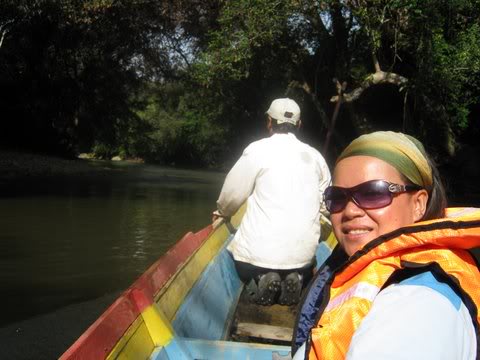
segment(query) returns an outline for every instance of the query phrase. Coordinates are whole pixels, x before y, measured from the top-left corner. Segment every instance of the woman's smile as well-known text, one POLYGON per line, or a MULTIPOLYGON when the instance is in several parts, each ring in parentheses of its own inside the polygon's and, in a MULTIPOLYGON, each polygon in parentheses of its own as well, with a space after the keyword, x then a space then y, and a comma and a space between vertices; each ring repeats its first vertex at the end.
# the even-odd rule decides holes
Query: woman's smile
MULTIPOLYGON (((332 225, 337 239, 349 256, 363 247, 367 243, 384 234, 415 222, 416 198, 416 193, 402 193, 393 198, 391 204, 380 208, 370 209, 363 209, 350 199, 342 210, 331 214, 332 225)), ((405 180, 395 168, 383 160, 368 156, 354 156, 345 158, 338 162, 335 168, 332 185, 345 188, 351 188, 368 181, 375 180, 384 180, 396 184, 404 184, 405 180)))

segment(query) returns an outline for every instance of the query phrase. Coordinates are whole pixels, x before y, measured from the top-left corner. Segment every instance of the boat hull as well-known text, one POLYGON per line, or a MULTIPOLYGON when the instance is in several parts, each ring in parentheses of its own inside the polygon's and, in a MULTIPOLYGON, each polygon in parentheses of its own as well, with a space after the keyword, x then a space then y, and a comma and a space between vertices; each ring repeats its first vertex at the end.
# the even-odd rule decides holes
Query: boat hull
MULTIPOLYGON (((243 213, 243 209, 231 219, 231 225, 221 221, 217 226, 209 226, 196 233, 188 233, 154 264, 102 314, 76 342, 59 359, 243 359, 247 358, 264 359, 271 359, 274 353, 284 357, 290 350, 290 346, 234 342, 228 340, 229 331, 243 286, 236 273, 233 261, 225 248, 232 236, 229 230, 238 226, 243 213)), ((321 264, 330 253, 336 241, 331 239, 321 243, 317 252, 317 263, 321 264)))

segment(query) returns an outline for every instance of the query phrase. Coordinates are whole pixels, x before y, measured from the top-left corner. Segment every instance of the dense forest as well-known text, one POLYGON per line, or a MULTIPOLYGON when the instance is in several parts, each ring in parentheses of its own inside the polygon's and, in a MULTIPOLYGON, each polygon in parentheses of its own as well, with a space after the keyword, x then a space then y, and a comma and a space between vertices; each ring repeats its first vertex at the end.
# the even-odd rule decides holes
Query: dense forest
POLYGON ((480 81, 480 0, 76 0, 0 0, 0 58, 1 104, 0 141, 2 147, 68 155, 89 152, 99 157, 138 157, 157 163, 214 167, 229 166, 246 144, 264 135, 264 113, 273 98, 288 96, 300 103, 304 125, 301 136, 332 160, 353 137, 372 130, 404 131, 421 139, 442 166, 463 166, 474 172, 479 153, 480 81))

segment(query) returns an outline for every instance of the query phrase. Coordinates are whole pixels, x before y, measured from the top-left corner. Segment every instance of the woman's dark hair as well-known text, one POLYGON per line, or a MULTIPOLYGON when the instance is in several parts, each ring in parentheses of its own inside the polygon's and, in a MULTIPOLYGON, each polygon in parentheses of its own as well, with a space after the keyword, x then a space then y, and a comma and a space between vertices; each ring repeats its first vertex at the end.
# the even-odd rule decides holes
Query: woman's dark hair
MULTIPOLYGON (((447 206, 447 198, 445 188, 439 172, 434 161, 430 157, 423 149, 422 153, 426 159, 430 168, 432 172, 432 184, 431 189, 426 189, 429 197, 428 200, 425 213, 421 220, 430 220, 442 218, 445 216, 445 210, 447 206)), ((400 174, 404 181, 408 184, 414 185, 414 183, 403 174, 400 174)))
POLYGON ((278 124, 276 119, 272 119, 271 126, 274 133, 286 134, 289 133, 297 133, 298 126, 297 128, 297 126, 290 123, 284 123, 278 124))
POLYGON ((433 180, 431 192, 429 194, 429 199, 427 204, 426 211, 422 219, 423 220, 429 220, 434 219, 441 218, 445 216, 445 209, 447 206, 447 198, 445 189, 439 172, 433 160, 428 156, 426 156, 428 162, 432 171, 432 178, 433 180))

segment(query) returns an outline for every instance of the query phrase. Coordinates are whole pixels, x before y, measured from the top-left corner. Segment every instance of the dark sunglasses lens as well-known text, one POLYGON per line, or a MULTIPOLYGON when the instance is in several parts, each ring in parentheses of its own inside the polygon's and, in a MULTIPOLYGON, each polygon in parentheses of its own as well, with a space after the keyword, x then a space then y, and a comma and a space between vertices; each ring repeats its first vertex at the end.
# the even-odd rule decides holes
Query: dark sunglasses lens
POLYGON ((380 208, 389 205, 392 201, 392 193, 388 190, 389 183, 382 181, 371 181, 363 184, 356 189, 353 194, 353 197, 360 206, 365 209, 371 209, 380 208))
POLYGON ((325 191, 324 195, 325 199, 325 205, 328 211, 332 213, 340 211, 344 208, 348 201, 347 196, 343 191, 337 188, 333 187, 328 187, 325 191))

